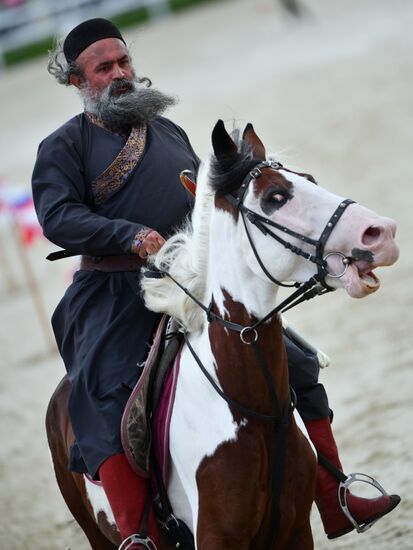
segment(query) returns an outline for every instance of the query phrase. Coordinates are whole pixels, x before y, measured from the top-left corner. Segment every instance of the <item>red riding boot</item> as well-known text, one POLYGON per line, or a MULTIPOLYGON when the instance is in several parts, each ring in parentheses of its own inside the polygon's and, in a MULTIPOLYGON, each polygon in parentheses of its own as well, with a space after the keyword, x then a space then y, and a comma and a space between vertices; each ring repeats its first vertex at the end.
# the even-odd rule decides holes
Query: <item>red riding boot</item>
MULTIPOLYGON (((316 495, 316 502, 323 524, 325 532, 329 539, 334 539, 352 531, 356 527, 345 514, 340 504, 338 494, 339 480, 319 464, 317 470, 316 495)), ((349 490, 345 488, 348 511, 361 530, 368 525, 393 510, 400 501, 400 497, 396 495, 382 495, 376 498, 364 498, 351 494, 349 490)), ((342 472, 342 468, 339 458, 337 448, 331 428, 330 418, 326 417, 319 420, 305 422, 310 438, 318 452, 342 472)))
POLYGON ((159 532, 152 504, 149 513, 148 526, 149 538, 139 536, 140 529, 148 492, 148 480, 135 473, 124 454, 120 453, 110 457, 99 467, 99 475, 118 527, 123 542, 119 548, 131 550, 140 550, 146 548, 154 550, 159 546, 159 532))

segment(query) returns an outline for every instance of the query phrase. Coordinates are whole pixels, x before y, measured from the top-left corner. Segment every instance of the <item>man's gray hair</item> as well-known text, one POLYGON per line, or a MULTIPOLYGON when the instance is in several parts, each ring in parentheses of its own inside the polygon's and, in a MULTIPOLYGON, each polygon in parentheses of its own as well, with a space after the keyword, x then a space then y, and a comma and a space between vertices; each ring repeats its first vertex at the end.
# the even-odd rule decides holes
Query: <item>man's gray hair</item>
MULTIPOLYGON (((82 69, 79 64, 75 61, 68 63, 63 52, 63 40, 59 40, 56 44, 53 50, 49 51, 49 55, 47 67, 48 72, 56 79, 58 83, 62 84, 67 86, 71 84, 70 80, 70 76, 77 76, 82 81, 84 81, 84 74, 82 69)), ((152 84, 150 79, 146 77, 138 78, 138 83, 146 84, 149 88, 152 84)), ((128 49, 128 54, 130 55, 128 49)))
POLYGON ((63 50, 63 40, 59 40, 56 44, 53 50, 49 51, 49 55, 47 67, 48 72, 53 76, 54 76, 58 83, 68 86, 70 83, 70 76, 75 75, 82 79, 84 78, 83 72, 79 65, 76 61, 69 63, 66 60, 63 50))

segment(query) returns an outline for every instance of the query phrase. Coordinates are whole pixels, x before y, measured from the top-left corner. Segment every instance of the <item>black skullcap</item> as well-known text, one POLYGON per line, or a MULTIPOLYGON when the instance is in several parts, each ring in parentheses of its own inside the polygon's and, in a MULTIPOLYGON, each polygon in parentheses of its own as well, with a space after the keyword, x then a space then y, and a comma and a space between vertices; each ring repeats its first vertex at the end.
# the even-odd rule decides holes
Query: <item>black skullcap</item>
POLYGON ((95 18, 83 22, 70 31, 65 40, 63 46, 64 54, 68 63, 75 61, 82 51, 95 42, 108 38, 119 38, 126 46, 126 44, 118 28, 109 20, 101 18, 95 18))

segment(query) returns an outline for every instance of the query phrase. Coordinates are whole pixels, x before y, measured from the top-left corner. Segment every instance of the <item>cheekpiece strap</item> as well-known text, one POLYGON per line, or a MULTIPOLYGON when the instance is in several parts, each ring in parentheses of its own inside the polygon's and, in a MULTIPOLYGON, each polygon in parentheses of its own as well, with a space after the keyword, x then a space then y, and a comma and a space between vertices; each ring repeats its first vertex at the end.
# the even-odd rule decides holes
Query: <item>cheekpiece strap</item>
POLYGON ((350 199, 346 199, 341 202, 335 211, 326 225, 318 241, 317 248, 317 253, 319 250, 323 250, 326 243, 334 228, 346 209, 349 205, 355 202, 354 200, 350 199))

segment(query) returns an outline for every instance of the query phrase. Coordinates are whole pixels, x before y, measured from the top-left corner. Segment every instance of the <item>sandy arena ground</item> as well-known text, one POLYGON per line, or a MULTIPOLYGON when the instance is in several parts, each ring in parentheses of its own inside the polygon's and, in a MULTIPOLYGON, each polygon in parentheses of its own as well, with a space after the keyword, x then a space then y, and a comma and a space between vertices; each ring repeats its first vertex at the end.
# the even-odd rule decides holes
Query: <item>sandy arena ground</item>
MULTIPOLYGON (((377 294, 357 302, 338 292, 300 308, 288 317, 299 330, 331 356, 334 364, 321 373, 335 411, 334 428, 346 471, 360 471, 376 476, 387 489, 402 495, 401 506, 364 535, 351 534, 333 543, 326 540, 316 512, 313 519, 316 549, 383 550, 413 548, 412 502, 413 486, 411 473, 413 452, 411 395, 413 386, 411 332, 413 298, 411 289, 413 220, 412 207, 413 69, 413 3, 409 0, 312 0, 300 21, 283 14, 275 0, 234 0, 213 4, 127 32, 139 74, 151 76, 156 86, 180 96, 180 104, 169 116, 185 128, 201 157, 209 151, 211 130, 218 117, 243 124, 251 120, 270 151, 282 151, 283 161, 314 174, 322 185, 397 220, 401 258, 395 266, 381 272, 382 288, 377 294)), ((47 402, 64 369, 36 312, 11 228, 0 227, 1 370, 0 435, 0 549, 5 550, 86 550, 89 545, 67 511, 54 480, 43 425, 47 402)), ((1 174, 9 184, 29 184, 37 146, 42 138, 81 109, 79 100, 73 90, 57 86, 45 71, 45 58, 11 70, 1 76, 1 174)), ((48 318, 69 281, 73 263, 68 260, 51 264, 43 259, 54 246, 40 240, 27 254, 48 318)))

